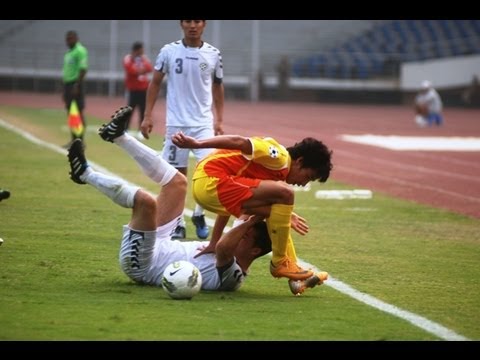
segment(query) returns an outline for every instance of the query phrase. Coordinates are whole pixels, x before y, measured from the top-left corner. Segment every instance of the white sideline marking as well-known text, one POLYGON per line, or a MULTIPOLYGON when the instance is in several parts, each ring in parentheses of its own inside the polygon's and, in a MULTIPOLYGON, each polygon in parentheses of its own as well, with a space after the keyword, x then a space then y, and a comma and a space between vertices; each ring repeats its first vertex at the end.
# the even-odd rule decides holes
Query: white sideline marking
MULTIPOLYGON (((402 309, 384 302, 370 295, 361 292, 353 288, 347 284, 334 278, 329 275, 328 280, 325 281, 323 285, 329 286, 344 294, 349 296, 374 308, 400 318, 409 322, 413 325, 422 329, 445 340, 456 341, 465 341, 471 340, 447 328, 424 317, 402 309)), ((298 263, 305 268, 312 268, 316 272, 321 271, 313 265, 306 262, 298 258, 298 263)))
MULTIPOLYGON (((471 340, 439 324, 429 320, 423 317, 384 302, 374 297, 356 290, 350 286, 330 276, 324 285, 329 286, 340 292, 357 300, 367 305, 400 318, 409 322, 413 325, 444 340, 466 341, 471 340)), ((49 143, 38 138, 31 134, 8 123, 0 118, 0 126, 19 135, 33 143, 47 148, 62 155, 66 155, 67 151, 59 146, 49 143)), ((120 176, 89 160, 89 164, 101 171, 109 175, 121 178, 120 176)), ((316 272, 320 271, 317 267, 302 260, 298 259, 299 264, 306 268, 312 268, 316 272)), ((207 224, 213 227, 214 220, 206 217, 207 224)), ((193 212, 186 208, 184 212, 187 216, 191 216, 193 212)), ((129 184, 136 185, 127 181, 129 184)))
POLYGON ((348 135, 341 135, 341 140, 368 145, 376 146, 399 151, 425 150, 428 151, 480 151, 480 138, 476 137, 439 137, 417 136, 385 136, 368 134, 362 135, 348 135))
POLYGON ((371 199, 373 195, 371 190, 363 189, 355 189, 353 190, 317 190, 315 194, 315 199, 332 199, 336 200, 351 199, 371 199))

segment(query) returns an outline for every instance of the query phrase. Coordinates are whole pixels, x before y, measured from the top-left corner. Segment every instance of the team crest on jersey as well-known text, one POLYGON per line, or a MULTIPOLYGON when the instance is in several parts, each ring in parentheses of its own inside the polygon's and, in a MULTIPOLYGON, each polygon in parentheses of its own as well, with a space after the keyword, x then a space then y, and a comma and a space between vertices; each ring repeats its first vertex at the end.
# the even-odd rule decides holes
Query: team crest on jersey
POLYGON ((199 66, 201 71, 205 71, 208 67, 208 64, 206 63, 200 63, 199 66))
POLYGON ((269 149, 269 154, 271 158, 277 158, 279 154, 279 153, 278 149, 274 146, 270 146, 269 149))

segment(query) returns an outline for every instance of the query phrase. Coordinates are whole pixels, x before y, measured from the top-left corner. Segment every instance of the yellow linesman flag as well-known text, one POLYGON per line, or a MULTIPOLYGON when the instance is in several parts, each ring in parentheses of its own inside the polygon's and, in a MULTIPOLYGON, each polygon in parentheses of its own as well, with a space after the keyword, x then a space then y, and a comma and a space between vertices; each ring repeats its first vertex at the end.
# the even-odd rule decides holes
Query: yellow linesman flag
POLYGON ((74 99, 71 103, 68 116, 68 125, 72 133, 75 137, 80 137, 82 136, 84 132, 84 128, 82 120, 80 116, 80 115, 77 104, 75 100, 74 99))

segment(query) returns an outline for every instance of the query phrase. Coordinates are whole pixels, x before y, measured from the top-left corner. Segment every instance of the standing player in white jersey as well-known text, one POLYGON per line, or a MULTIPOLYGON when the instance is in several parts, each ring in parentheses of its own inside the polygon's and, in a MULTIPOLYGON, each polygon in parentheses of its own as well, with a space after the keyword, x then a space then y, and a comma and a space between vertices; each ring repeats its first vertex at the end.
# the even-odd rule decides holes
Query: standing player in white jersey
MULTIPOLYGON (((213 149, 182 149, 173 144, 171 140, 172 135, 180 131, 198 140, 205 139, 224 133, 222 125, 224 101, 223 72, 222 58, 219 50, 201 39, 206 25, 206 20, 180 20, 180 24, 184 34, 184 39, 164 45, 156 58, 154 75, 147 91, 146 109, 141 128, 142 135, 148 139, 153 127, 152 113, 164 76, 168 73, 166 103, 166 129, 165 140, 162 157, 183 174, 187 175, 189 151, 193 152, 197 162, 207 155, 213 149), (215 111, 215 118, 212 109, 212 103, 215 111)), ((209 236, 209 229, 205 222, 204 211, 197 203, 192 218, 198 238, 205 239, 209 236)), ((183 218, 175 231, 174 238, 186 238, 185 222, 183 218)))
POLYGON ((271 251, 271 244, 263 217, 253 216, 221 237, 216 247, 216 254, 206 254, 196 257, 209 241, 195 241, 183 242, 171 239, 171 235, 183 211, 187 185, 187 178, 163 159, 152 149, 139 141, 125 131, 132 112, 132 107, 124 107, 114 114, 110 123, 101 127, 98 132, 103 139, 114 143, 127 152, 137 163, 143 172, 160 186, 160 193, 156 198, 144 190, 121 179, 100 173, 89 166, 85 157, 82 140, 78 139, 73 142, 68 152, 71 179, 78 184, 90 184, 120 206, 133 209, 129 224, 123 226, 123 235, 119 258, 121 267, 125 274, 136 282, 146 284, 159 286, 162 282, 163 272, 170 263, 180 260, 190 261, 200 270, 202 277, 202 289, 207 290, 232 291, 237 290, 243 282, 251 263, 257 258, 271 251))

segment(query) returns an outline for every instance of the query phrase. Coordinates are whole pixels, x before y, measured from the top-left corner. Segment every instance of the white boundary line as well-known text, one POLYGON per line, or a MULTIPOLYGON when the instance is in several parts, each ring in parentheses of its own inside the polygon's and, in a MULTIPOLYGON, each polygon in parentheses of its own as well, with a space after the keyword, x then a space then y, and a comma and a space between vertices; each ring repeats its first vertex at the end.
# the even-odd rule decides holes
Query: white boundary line
MULTIPOLYGON (((357 300, 367 305, 407 321, 419 328, 444 340, 457 341, 465 341, 471 340, 443 326, 428 319, 384 302, 374 297, 356 290, 350 286, 330 276, 324 285, 329 286, 340 292, 357 300)), ((16 133, 29 141, 33 143, 47 148, 62 155, 66 155, 67 151, 60 147, 42 140, 29 133, 14 126, 0 118, 0 126, 6 129, 16 133)), ((89 160, 90 164, 97 169, 112 176, 120 177, 101 166, 89 160)), ((317 271, 321 271, 313 265, 298 258, 300 265, 307 268, 309 267, 317 271)), ((185 208, 185 214, 190 217, 193 211, 185 208)), ((206 221, 208 225, 213 226, 214 220, 209 218, 206 221)))
POLYGON ((410 136, 388 135, 383 135, 363 134, 357 135, 343 134, 339 136, 341 140, 356 143, 384 148, 396 151, 460 151, 464 152, 469 151, 477 152, 480 151, 480 137, 438 136, 410 136))
MULTIPOLYGON (((374 308, 400 318, 409 322, 413 325, 424 330, 429 333, 435 335, 444 340, 457 341, 465 341, 471 340, 447 328, 424 317, 402 309, 384 302, 370 295, 361 292, 353 288, 347 284, 330 276, 324 284, 333 288, 338 291, 374 308)), ((321 271, 313 265, 306 262, 300 259, 297 259, 300 265, 306 268, 312 268, 316 271, 321 271)))

